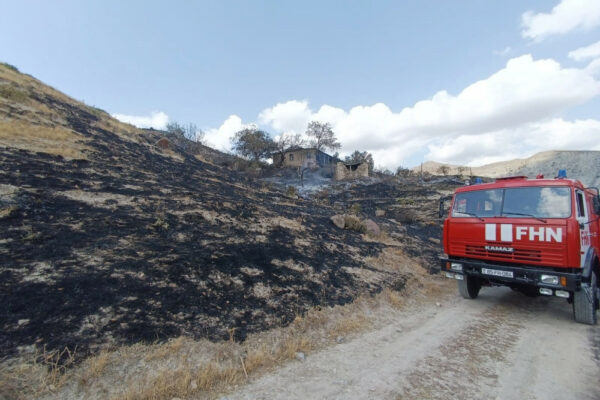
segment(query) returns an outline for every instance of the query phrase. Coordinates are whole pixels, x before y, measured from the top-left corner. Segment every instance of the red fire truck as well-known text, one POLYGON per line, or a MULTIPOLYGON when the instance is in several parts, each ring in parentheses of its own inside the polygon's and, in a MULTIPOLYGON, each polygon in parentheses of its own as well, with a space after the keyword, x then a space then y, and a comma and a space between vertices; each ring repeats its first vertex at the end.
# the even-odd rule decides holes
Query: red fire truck
POLYGON ((445 213, 444 201, 452 199, 448 217, 444 220, 443 237, 444 255, 441 259, 441 271, 448 277, 457 280, 459 293, 466 299, 476 299, 482 286, 507 286, 531 296, 544 295, 561 297, 572 303, 574 318, 577 322, 594 325, 597 321, 596 311, 599 307, 600 292, 598 288, 600 245, 600 197, 596 188, 585 188, 579 180, 567 179, 565 170, 561 170, 557 179, 517 177, 502 178, 490 183, 475 184, 458 188, 453 196, 440 199, 440 218, 445 213))

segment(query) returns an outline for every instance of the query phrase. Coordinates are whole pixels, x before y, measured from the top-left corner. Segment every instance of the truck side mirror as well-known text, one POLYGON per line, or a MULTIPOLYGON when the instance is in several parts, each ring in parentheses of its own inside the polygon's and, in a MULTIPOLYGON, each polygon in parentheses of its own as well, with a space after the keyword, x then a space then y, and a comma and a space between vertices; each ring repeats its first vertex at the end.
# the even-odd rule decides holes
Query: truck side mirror
POLYGON ((443 218, 445 214, 445 203, 446 201, 451 199, 453 197, 451 196, 444 196, 446 197, 441 197, 439 201, 439 218, 443 218))
POLYGON ((593 210, 596 215, 600 215, 600 195, 596 195, 598 196, 593 197, 593 210))

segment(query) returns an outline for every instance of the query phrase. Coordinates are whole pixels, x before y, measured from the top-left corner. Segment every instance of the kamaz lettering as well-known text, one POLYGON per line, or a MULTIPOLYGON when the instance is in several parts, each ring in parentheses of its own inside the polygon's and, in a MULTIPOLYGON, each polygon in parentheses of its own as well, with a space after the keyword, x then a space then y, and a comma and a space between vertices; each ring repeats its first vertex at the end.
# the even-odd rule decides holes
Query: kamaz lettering
POLYGON ((514 248, 511 247, 495 246, 486 245, 485 248, 487 251, 496 252, 508 253, 512 253, 514 252, 514 248))
POLYGON ((530 241, 550 242, 553 241, 560 243, 563 241, 563 229, 559 227, 555 228, 549 227, 515 226, 513 230, 513 224, 499 224, 500 228, 500 235, 497 235, 497 224, 485 224, 485 241, 498 241, 498 236, 502 242, 513 242, 513 238, 518 241, 524 240, 524 237, 530 241))

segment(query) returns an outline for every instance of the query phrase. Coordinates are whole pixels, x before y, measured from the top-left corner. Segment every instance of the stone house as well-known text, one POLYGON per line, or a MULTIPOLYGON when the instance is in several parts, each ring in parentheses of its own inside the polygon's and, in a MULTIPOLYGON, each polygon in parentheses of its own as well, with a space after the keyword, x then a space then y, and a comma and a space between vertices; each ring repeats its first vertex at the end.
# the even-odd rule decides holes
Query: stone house
POLYGON ((334 180, 349 180, 367 177, 369 177, 369 168, 367 163, 348 164, 341 162, 337 162, 334 174, 334 180))
POLYGON ((284 167, 322 167, 331 166, 337 159, 315 148, 298 148, 296 149, 291 149, 283 153, 283 161, 281 153, 273 153, 272 156, 274 165, 284 167))

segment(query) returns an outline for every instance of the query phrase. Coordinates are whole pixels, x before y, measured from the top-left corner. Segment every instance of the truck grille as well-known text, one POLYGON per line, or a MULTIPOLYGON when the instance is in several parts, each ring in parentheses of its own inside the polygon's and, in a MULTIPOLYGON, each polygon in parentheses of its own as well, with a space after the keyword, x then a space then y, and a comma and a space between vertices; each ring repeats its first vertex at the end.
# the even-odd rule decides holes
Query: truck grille
POLYGON ((465 253, 467 256, 496 258, 497 259, 518 261, 521 262, 525 261, 532 262, 542 262, 542 253, 540 250, 522 249, 514 248, 514 253, 505 253, 486 250, 484 246, 472 245, 465 245, 465 253))

